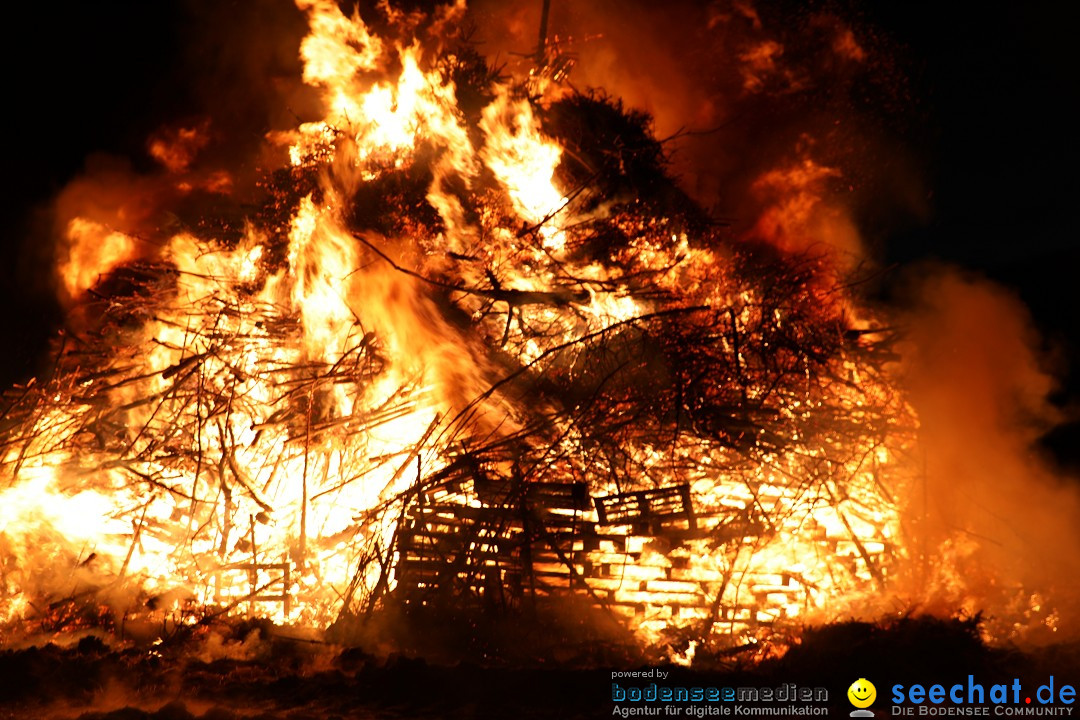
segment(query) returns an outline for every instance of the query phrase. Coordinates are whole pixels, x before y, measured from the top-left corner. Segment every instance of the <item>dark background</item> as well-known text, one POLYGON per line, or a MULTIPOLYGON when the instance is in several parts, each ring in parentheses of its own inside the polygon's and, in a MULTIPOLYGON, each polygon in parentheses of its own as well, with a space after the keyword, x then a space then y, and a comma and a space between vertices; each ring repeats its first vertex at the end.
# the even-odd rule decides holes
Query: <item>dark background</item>
MULTIPOLYGON (((873 3, 870 20, 905 45, 911 60, 913 87, 931 110, 920 133, 912 140, 913 149, 928 159, 928 185, 934 194, 930 222, 893 233, 885 245, 886 260, 909 264, 925 258, 941 259, 981 273, 1016 291, 1031 310, 1047 350, 1061 358, 1062 387, 1053 400, 1071 410, 1080 399, 1080 296, 1077 273, 1080 268, 1080 223, 1076 210, 1079 153, 1073 108, 1079 98, 1077 76, 1080 64, 1072 51, 1074 31, 1057 5, 1038 1, 1010 7, 965 3, 913 9, 903 4, 873 3)), ((1080 459, 1080 429, 1074 421, 1050 433, 1044 442, 1060 460, 1075 467, 1080 459)))
MULTIPOLYGON (((904 265, 932 257, 973 269, 1015 289, 1029 306, 1046 342, 1064 358, 1063 385, 1055 400, 1068 407, 1080 400, 1080 316, 1074 311, 1080 250, 1075 200, 1080 183, 1074 108, 1078 99, 1074 30, 1062 6, 1046 3, 1018 3, 1006 10, 983 4, 916 7, 906 3, 868 3, 841 10, 854 13, 899 49, 912 93, 921 107, 903 140, 923 171, 931 194, 930 217, 900 223, 884 238, 884 261, 904 265)), ((227 46, 239 33, 222 31, 222 26, 252 23, 252 42, 289 24, 288 13, 262 23, 264 3, 126 2, 38 4, 7 24, 7 39, 2 48, 8 102, 3 156, 6 179, 0 203, 0 339, 0 386, 23 381, 38 372, 47 344, 61 321, 46 281, 48 229, 41 209, 81 168, 90 153, 103 152, 145 162, 145 137, 164 122, 214 111, 214 96, 228 90, 233 67, 227 46)), ((1051 434, 1046 442, 1064 461, 1077 461, 1080 433, 1072 424, 1051 434)), ((278 73, 290 72, 289 62, 271 51, 278 73)))

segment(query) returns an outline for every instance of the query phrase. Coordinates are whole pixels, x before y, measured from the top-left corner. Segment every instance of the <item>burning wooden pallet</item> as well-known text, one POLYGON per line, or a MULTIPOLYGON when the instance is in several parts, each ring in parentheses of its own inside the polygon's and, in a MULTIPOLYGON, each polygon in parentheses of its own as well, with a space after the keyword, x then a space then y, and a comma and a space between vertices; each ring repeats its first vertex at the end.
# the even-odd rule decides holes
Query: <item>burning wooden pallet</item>
POLYGON ((675 486, 631 492, 594 498, 599 525, 630 525, 636 534, 655 534, 664 532, 684 521, 686 531, 696 531, 697 525, 689 485, 681 484, 675 486))
POLYGON ((470 599, 500 606, 516 604, 526 595, 544 594, 551 573, 540 567, 554 558, 564 560, 562 575, 570 573, 566 563, 575 537, 589 528, 583 514, 589 512, 589 498, 583 483, 544 483, 513 489, 509 483, 462 482, 456 479, 418 496, 417 501, 407 508, 399 536, 397 572, 399 593, 408 602, 432 602, 439 598, 470 599))
POLYGON ((650 541, 669 549, 678 545, 698 529, 689 487, 685 485, 592 498, 583 483, 540 483, 515 491, 506 486, 494 487, 481 482, 468 489, 452 482, 439 489, 440 502, 424 502, 423 497, 408 508, 399 538, 397 571, 399 596, 407 602, 423 603, 465 599, 493 606, 515 605, 524 600, 572 594, 592 595, 599 605, 640 610, 647 604, 700 608, 708 604, 700 581, 688 577, 679 564, 642 561, 645 554, 663 558, 651 545, 647 554, 644 546, 650 541))
MULTIPOLYGON (((687 483, 592 497, 583 483, 541 483, 513 488, 510 483, 458 478, 422 492, 406 511, 399 536, 396 595, 407 604, 434 605, 452 603, 491 608, 511 608, 526 603, 571 596, 589 597, 596 605, 637 623, 652 621, 665 626, 696 622, 731 636, 794 618, 809 608, 812 588, 796 571, 735 571, 736 559, 726 571, 701 565, 703 544, 724 545, 733 558, 750 558, 769 528, 745 512, 732 512, 722 519, 700 515, 687 483)), ((828 541, 825 546, 839 551, 852 540, 828 541)))

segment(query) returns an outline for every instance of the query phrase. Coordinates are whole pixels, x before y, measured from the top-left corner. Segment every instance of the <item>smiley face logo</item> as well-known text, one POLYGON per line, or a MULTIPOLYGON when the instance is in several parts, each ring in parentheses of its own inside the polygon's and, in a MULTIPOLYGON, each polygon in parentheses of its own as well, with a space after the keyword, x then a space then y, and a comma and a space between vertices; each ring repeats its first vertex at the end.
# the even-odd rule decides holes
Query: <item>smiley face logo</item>
POLYGON ((849 687, 847 692, 848 698, 852 705, 858 708, 867 708, 873 703, 876 698, 876 688, 872 683, 864 678, 859 678, 849 687))

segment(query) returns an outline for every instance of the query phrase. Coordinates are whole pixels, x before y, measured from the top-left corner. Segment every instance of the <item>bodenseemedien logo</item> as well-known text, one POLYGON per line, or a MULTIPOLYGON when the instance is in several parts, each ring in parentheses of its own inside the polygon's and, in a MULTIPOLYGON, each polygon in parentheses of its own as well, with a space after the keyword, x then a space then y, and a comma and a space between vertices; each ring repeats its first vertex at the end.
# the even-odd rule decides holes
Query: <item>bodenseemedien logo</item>
POLYGON ((847 694, 849 701, 856 709, 849 713, 850 717, 874 717, 874 713, 866 708, 873 704, 876 697, 876 688, 870 681, 864 678, 860 678, 850 685, 848 689, 847 694))
POLYGON ((698 718, 728 716, 792 716, 801 717, 814 716, 827 717, 830 712, 828 688, 821 687, 804 687, 790 681, 774 686, 688 686, 671 677, 672 671, 667 668, 646 668, 638 670, 616 670, 611 672, 611 715, 619 717, 656 716, 682 718, 698 718))

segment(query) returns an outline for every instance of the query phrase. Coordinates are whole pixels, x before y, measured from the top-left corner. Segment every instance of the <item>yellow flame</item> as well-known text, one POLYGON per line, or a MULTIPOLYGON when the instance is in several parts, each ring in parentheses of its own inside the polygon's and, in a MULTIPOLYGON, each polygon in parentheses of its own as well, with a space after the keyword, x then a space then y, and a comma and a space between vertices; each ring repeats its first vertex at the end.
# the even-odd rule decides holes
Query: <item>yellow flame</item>
POLYGON ((101 278, 117 267, 134 259, 136 252, 136 240, 126 234, 114 231, 99 223, 77 216, 69 222, 67 229, 67 255, 60 262, 59 273, 68 297, 77 298, 98 283, 101 278))
POLYGON ((486 136, 486 143, 480 154, 484 162, 506 189, 518 214, 530 225, 544 224, 538 229, 545 245, 551 249, 561 249, 565 241, 565 235, 550 223, 552 218, 566 204, 566 199, 553 184, 554 175, 561 158, 562 150, 557 144, 541 136, 529 102, 524 99, 513 99, 506 88, 500 88, 495 100, 484 110, 480 125, 486 136))

